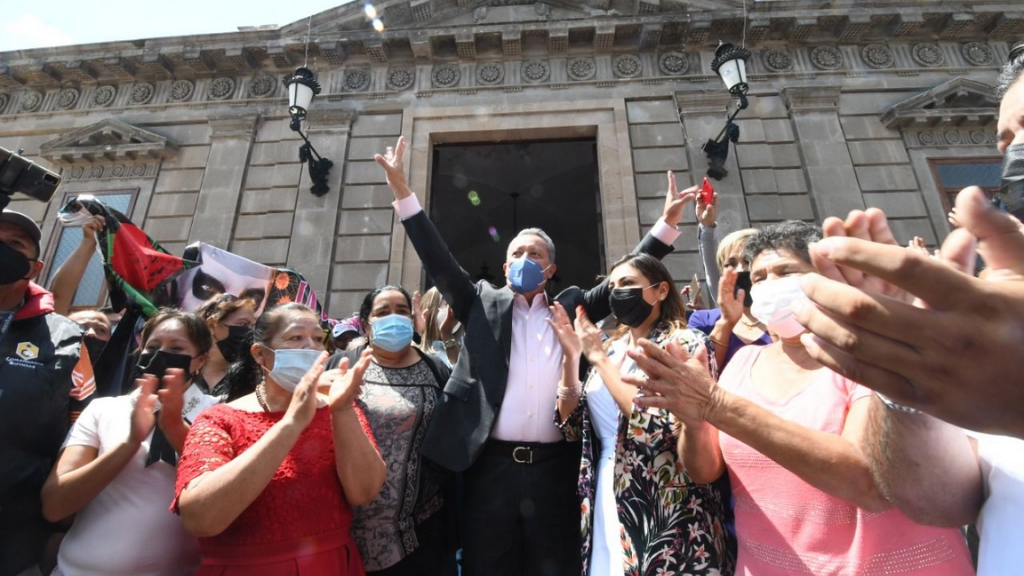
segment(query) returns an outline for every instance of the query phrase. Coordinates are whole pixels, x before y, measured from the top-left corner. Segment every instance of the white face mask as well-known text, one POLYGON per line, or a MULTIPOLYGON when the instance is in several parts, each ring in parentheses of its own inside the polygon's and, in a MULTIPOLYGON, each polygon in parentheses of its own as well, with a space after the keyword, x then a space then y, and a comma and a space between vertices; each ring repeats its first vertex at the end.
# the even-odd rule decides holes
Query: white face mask
MULTIPOLYGON (((439 308, 436 318, 438 329, 442 326, 447 319, 450 309, 447 305, 443 307, 439 308)), ((457 321, 452 330, 452 334, 455 334, 461 328, 461 323, 457 321)))
POLYGON ((751 314, 781 338, 787 339, 794 338, 806 330, 793 316, 791 309, 796 302, 808 300, 801 286, 801 276, 797 275, 773 280, 764 280, 753 286, 750 293, 753 300, 751 308, 751 314))

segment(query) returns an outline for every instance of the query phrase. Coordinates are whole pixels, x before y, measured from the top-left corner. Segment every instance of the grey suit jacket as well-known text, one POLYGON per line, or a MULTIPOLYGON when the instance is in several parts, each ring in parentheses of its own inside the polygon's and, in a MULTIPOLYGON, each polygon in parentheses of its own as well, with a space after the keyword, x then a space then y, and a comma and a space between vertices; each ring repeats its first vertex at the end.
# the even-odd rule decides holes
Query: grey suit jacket
MULTIPOLYGON (((402 222, 428 275, 465 328, 464 346, 433 417, 422 446, 422 454, 446 468, 458 472, 468 469, 479 455, 489 437, 502 403, 507 383, 512 336, 512 311, 514 292, 507 286, 497 289, 485 281, 476 282, 460 267, 430 219, 423 211, 402 222)), ((554 297, 573 318, 577 305, 583 305, 590 319, 602 319, 610 314, 608 280, 589 290, 583 290, 575 286, 566 289, 554 297)), ((672 248, 648 234, 634 251, 647 253, 660 259, 671 252, 672 248)), ((552 397, 552 415, 556 401, 552 397)))

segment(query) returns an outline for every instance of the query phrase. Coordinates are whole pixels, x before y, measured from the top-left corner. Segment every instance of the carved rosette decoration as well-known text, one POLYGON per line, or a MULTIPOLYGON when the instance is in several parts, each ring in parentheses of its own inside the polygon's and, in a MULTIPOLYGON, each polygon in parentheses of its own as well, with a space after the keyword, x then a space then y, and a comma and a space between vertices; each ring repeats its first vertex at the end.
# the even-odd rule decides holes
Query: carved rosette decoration
POLYGON ((818 68, 824 70, 835 70, 840 68, 843 63, 843 56, 839 49, 831 46, 820 46, 815 48, 811 51, 810 58, 813 65, 818 68))
POLYGON ((80 179, 84 176, 85 172, 84 166, 73 166, 70 172, 70 176, 75 179, 80 179))
POLYGON ((255 98, 263 98, 272 95, 277 86, 277 80, 274 76, 263 74, 255 77, 250 84, 249 89, 249 96, 255 98))
POLYGON ((446 88, 455 86, 459 83, 460 75, 460 70, 457 65, 449 64, 442 64, 444 65, 435 66, 432 72, 432 82, 435 87, 446 88))
POLYGON ((792 56, 787 50, 781 49, 769 49, 762 54, 762 61, 767 69, 773 72, 784 72, 792 69, 793 65, 793 60, 792 56))
POLYGON ((346 70, 344 77, 343 87, 346 92, 359 92, 364 91, 369 87, 370 81, 370 74, 368 70, 359 68, 361 69, 352 69, 346 70))
POLYGON ((596 70, 596 66, 594 60, 590 58, 575 58, 567 62, 567 74, 572 80, 579 81, 584 81, 589 80, 595 76, 596 70))
POLYGON ((146 166, 143 164, 134 164, 131 169, 131 176, 136 177, 140 177, 146 174, 146 166))
POLYGON ((169 96, 169 101, 174 103, 185 102, 189 100, 192 96, 194 91, 194 85, 192 81, 181 79, 174 82, 171 86, 169 96))
POLYGON ((638 56, 627 54, 623 54, 614 58, 612 64, 612 69, 615 76, 621 78, 633 78, 639 76, 642 70, 642 62, 638 56))
POLYGON ((689 60, 685 53, 675 51, 671 51, 661 55, 658 60, 659 68, 663 75, 676 76, 687 74, 690 66, 689 60))
POLYGON ((108 85, 104 85, 98 87, 93 94, 92 99, 92 105, 99 107, 105 107, 110 105, 113 101, 116 95, 116 87, 108 85))
POLYGON ((74 88, 67 88, 62 90, 61 90, 57 97, 56 107, 60 110, 67 110, 73 107, 78 101, 80 94, 79 90, 74 88))
POLYGON ((929 67, 935 67, 940 66, 944 63, 945 57, 941 49, 937 44, 931 43, 921 43, 912 47, 911 54, 913 59, 918 65, 929 67))
POLYGON ((965 60, 971 64, 977 66, 983 66, 992 64, 994 57, 993 51, 988 44, 980 42, 971 42, 961 46, 961 52, 965 60))
POLYGON ((496 85, 501 84, 504 78, 504 66, 500 63, 489 63, 480 65, 477 69, 477 78, 478 84, 485 85, 496 85))
POLYGON ((235 89, 235 79, 228 77, 220 77, 214 79, 210 84, 207 90, 207 95, 210 100, 224 100, 230 98, 235 89))
POLYGON ((521 73, 524 81, 530 83, 538 83, 545 82, 550 76, 550 68, 547 62, 536 60, 523 62, 521 73))
POLYGON ((98 164, 93 166, 90 170, 89 178, 98 178, 102 177, 103 173, 103 166, 98 164))
POLYGON ((41 93, 33 91, 34 92, 28 92, 23 98, 21 102, 20 109, 23 112, 33 112, 39 109, 43 100, 43 96, 41 93))
POLYGON ((155 92, 153 84, 149 83, 140 83, 133 86, 129 98, 129 104, 140 105, 148 103, 152 98, 155 92))
POLYGON ((861 52, 861 56, 865 63, 871 68, 880 69, 891 67, 894 62, 894 57, 892 51, 886 46, 882 44, 871 44, 864 47, 861 52))
POLYGON ((415 74, 413 68, 402 68, 390 69, 387 74, 386 85, 387 89, 398 91, 404 90, 412 87, 415 79, 415 74))
POLYGON ((0 93, 0 114, 4 114, 3 113, 9 102, 9 98, 8 94, 0 93))

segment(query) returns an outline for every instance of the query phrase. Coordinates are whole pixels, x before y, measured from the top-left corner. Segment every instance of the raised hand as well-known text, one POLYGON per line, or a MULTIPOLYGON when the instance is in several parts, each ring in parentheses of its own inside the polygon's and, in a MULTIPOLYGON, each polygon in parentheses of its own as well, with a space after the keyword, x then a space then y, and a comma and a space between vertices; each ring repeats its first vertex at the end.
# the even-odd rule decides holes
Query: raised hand
POLYGON ((710 204, 704 202, 702 194, 695 194, 696 199, 695 204, 695 213, 698 222, 706 228, 715 227, 716 224, 718 193, 713 191, 712 199, 710 204))
POLYGON ((708 371, 707 351, 703 346, 692 356, 674 340, 669 341, 664 350, 646 339, 640 339, 639 348, 628 351, 629 356, 634 359, 645 375, 623 376, 623 382, 639 387, 639 393, 634 402, 641 407, 652 407, 666 409, 687 425, 696 425, 706 421, 716 405, 719 390, 717 384, 708 371))
POLYGON ((343 359, 339 365, 340 376, 335 379, 331 386, 328 403, 331 409, 332 413, 336 414, 351 409, 354 400, 360 393, 363 383, 363 377, 372 359, 372 354, 370 350, 364 350, 359 359, 351 369, 348 365, 348 359, 343 359))
POLYGON ((681 222, 685 205, 694 199, 698 186, 693 186, 681 192, 678 191, 674 174, 671 170, 667 172, 668 185, 663 213, 662 217, 669 226, 676 227, 681 222))
POLYGON ((426 315, 428 311, 423 310, 421 306, 421 293, 417 290, 413 292, 412 301, 412 314, 414 321, 414 331, 424 337, 425 337, 426 324, 426 315))
POLYGON ((717 301, 721 311, 722 317, 730 326, 734 326, 739 322, 743 315, 744 311, 745 290, 741 289, 737 292, 735 286, 737 280, 738 274, 733 268, 730 267, 725 269, 719 283, 717 301))
POLYGON ((173 426, 180 426, 184 404, 184 393, 191 384, 185 377, 185 371, 179 368, 171 368, 166 370, 165 374, 162 378, 162 387, 156 393, 161 405, 159 412, 159 425, 165 430, 173 426))
POLYGON ((374 160, 385 170, 387 183, 389 187, 392 191, 396 199, 400 200, 413 194, 412 190, 409 188, 407 179, 405 175, 404 160, 404 155, 406 148, 406 141, 402 135, 394 148, 388 146, 384 155, 378 154, 374 155, 374 160))
POLYGON ((292 422, 301 429, 306 428, 315 416, 318 400, 316 388, 319 379, 325 368, 329 355, 323 351, 310 369, 302 378, 294 391, 285 415, 283 419, 292 422))
POLYGON ((155 392, 158 385, 157 379, 151 375, 145 375, 141 378, 135 380, 135 384, 140 390, 131 414, 131 426, 129 440, 135 445, 141 444, 152 431, 156 423, 156 418, 154 414, 158 398, 155 392))
POLYGON ((561 345, 564 357, 571 359, 581 356, 582 346, 571 322, 564 308, 560 303, 556 302, 554 305, 549 307, 554 317, 547 319, 548 324, 552 327, 561 345))
POLYGON ((579 339, 583 353, 591 364, 595 364, 599 361, 607 357, 606 353, 603 346, 602 331, 589 320, 583 306, 578 306, 574 326, 575 332, 579 339))
POLYGON ((100 216, 92 216, 91 218, 82 224, 82 244, 86 243, 95 246, 97 243, 97 233, 104 230, 106 224, 104 218, 100 216))

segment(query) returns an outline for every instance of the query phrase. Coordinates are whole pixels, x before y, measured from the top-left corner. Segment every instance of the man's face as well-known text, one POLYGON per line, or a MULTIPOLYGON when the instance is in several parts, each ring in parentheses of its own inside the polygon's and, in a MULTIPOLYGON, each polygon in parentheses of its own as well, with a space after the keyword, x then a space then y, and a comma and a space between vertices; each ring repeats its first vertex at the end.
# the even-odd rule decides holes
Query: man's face
POLYGON ((1011 145, 1024 144, 1024 77, 1012 85, 1001 101, 999 118, 997 128, 998 148, 1001 153, 1005 153, 1007 148, 1011 145))
MULTIPOLYGON (((43 262, 37 260, 39 256, 36 246, 30 235, 25 230, 18 226, 9 222, 0 222, 0 241, 6 244, 30 260, 30 270, 28 275, 26 276, 25 281, 33 279, 38 275, 43 266, 43 262)), ((14 284, 20 284, 20 281, 14 284)))
POLYGON ((540 265, 541 269, 546 269, 544 273, 545 280, 548 280, 555 275, 556 268, 550 261, 550 257, 546 242, 539 236, 529 234, 515 237, 509 245, 507 252, 506 262, 503 266, 507 280, 508 276, 509 265, 512 261, 516 260, 525 255, 529 259, 540 265))
POLYGON ((111 332, 111 325, 109 320, 104 314, 97 311, 80 311, 71 314, 67 317, 80 325, 86 337, 94 337, 105 342, 110 340, 111 332))

